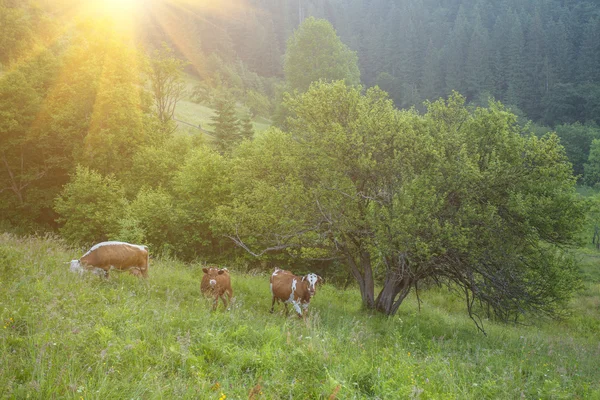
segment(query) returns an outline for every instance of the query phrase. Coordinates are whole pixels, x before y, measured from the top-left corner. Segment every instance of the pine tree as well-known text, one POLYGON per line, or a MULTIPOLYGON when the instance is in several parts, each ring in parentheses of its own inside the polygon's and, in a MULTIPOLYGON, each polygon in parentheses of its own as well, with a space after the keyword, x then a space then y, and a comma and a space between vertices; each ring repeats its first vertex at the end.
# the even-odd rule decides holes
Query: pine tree
POLYGON ((473 31, 467 52, 466 67, 465 65, 466 75, 465 79, 467 98, 471 99, 484 92, 490 92, 492 88, 490 69, 489 41, 488 32, 482 23, 481 17, 477 15, 473 31))
POLYGON ((422 74, 422 95, 424 99, 433 101, 443 95, 443 77, 440 58, 440 51, 436 49, 431 39, 425 56, 422 74))
POLYGON ((571 42, 570 42, 565 24, 562 19, 562 18, 555 22, 551 21, 549 26, 547 29, 548 34, 547 53, 550 58, 550 62, 556 75, 556 79, 558 83, 565 83, 571 81, 572 71, 573 49, 571 42))
POLYGON ((233 101, 226 99, 222 99, 216 102, 215 115, 212 119, 211 125, 214 126, 214 136, 217 142, 217 149, 222 153, 229 152, 231 149, 240 138, 239 123, 238 119, 235 114, 235 105, 233 101))
POLYGON ((254 136, 254 130, 250 114, 246 114, 240 121, 240 135, 243 139, 247 139, 252 140, 254 136))
POLYGON ((546 63, 545 32, 542 23, 542 17, 537 9, 530 23, 526 38, 525 51, 526 55, 525 62, 526 81, 530 84, 522 88, 523 92, 523 109, 529 118, 539 120, 542 112, 541 105, 541 99, 547 88, 550 72, 546 63))
POLYGON ((509 10, 509 15, 512 15, 511 19, 512 23, 510 28, 507 52, 507 84, 506 103, 520 107, 523 103, 523 94, 526 90, 527 84, 525 73, 525 65, 524 61, 525 55, 525 40, 522 25, 518 14, 509 10))
POLYGON ((579 68, 579 82, 600 82, 600 18, 597 17, 590 20, 585 26, 578 64, 579 68))
POLYGON ((453 27, 449 43, 445 48, 446 72, 445 81, 446 79, 446 92, 450 93, 454 91, 464 92, 466 87, 465 82, 465 63, 467 52, 467 46, 469 42, 468 21, 463 6, 461 5, 453 27))

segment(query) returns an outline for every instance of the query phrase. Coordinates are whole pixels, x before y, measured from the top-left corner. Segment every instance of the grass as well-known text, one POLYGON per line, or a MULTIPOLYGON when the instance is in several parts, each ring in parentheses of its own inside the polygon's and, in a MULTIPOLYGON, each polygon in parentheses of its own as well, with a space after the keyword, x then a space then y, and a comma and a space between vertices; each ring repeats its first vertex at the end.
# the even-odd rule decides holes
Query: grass
POLYGON ((173 260, 153 260, 147 282, 126 274, 113 274, 108 282, 93 275, 83 277, 70 273, 65 262, 82 254, 51 238, 20 238, 6 234, 0 236, 0 396, 6 398, 70 398, 74 399, 141 398, 247 399, 254 389, 254 399, 401 399, 410 398, 433 399, 600 399, 600 348, 598 341, 600 291, 595 266, 596 256, 583 262, 588 276, 585 290, 575 299, 573 317, 559 323, 538 321, 537 327, 515 327, 486 322, 487 337, 480 334, 466 315, 461 301, 440 288, 422 293, 423 307, 419 313, 415 299, 409 298, 396 317, 388 318, 361 311, 359 292, 324 285, 311 304, 310 315, 305 321, 281 314, 281 306, 271 315, 268 275, 245 275, 231 271, 235 300, 230 310, 211 311, 211 301, 200 296, 201 265, 186 265, 173 260))

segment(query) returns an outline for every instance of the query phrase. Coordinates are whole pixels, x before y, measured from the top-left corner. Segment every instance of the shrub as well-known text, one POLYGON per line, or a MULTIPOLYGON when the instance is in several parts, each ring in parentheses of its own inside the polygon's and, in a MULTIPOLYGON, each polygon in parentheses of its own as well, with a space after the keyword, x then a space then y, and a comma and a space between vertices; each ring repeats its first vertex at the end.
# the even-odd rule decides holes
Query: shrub
POLYGON ((116 237, 120 230, 120 220, 125 217, 127 204, 121 183, 112 176, 103 176, 97 172, 86 167, 78 166, 69 183, 65 185, 60 195, 55 201, 54 209, 59 215, 58 221, 61 226, 59 230, 63 237, 74 244, 86 245, 116 237))

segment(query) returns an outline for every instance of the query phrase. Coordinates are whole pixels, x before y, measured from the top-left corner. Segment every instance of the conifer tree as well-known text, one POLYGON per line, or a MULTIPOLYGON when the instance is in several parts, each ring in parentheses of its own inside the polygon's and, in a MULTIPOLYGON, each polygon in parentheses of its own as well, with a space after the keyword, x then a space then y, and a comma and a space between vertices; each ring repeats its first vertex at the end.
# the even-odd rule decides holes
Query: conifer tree
POLYGON ((253 139, 254 135, 254 129, 252 123, 250 114, 246 114, 240 121, 240 136, 244 139, 253 139))
POLYGON ((597 17, 590 20, 585 26, 578 65, 579 67, 579 80, 582 82, 600 82, 600 18, 597 17))
POLYGON ((238 119, 235 114, 235 105, 233 101, 228 99, 219 99, 215 106, 215 115, 212 119, 211 125, 214 127, 214 136, 216 140, 217 149, 222 153, 225 153, 231 150, 231 149, 240 138, 239 123, 238 119))
POLYGON ((467 46, 469 41, 468 22, 464 9, 461 5, 450 37, 449 43, 446 47, 446 53, 445 57, 446 61, 446 92, 450 93, 454 91, 464 92, 465 86, 465 71, 464 69, 467 52, 467 46))
POLYGON ((483 92, 489 92, 492 88, 490 78, 490 69, 489 64, 490 60, 489 49, 489 41, 487 29, 483 26, 481 18, 478 14, 476 20, 467 51, 465 82, 466 84, 466 93, 468 98, 472 98, 483 92))
POLYGON ((513 11, 509 11, 509 15, 512 15, 512 23, 510 29, 507 50, 507 84, 506 103, 517 106, 521 106, 523 102, 523 94, 527 85, 527 81, 525 75, 525 65, 524 61, 525 55, 524 42, 525 44, 523 29, 521 22, 517 13, 513 11))

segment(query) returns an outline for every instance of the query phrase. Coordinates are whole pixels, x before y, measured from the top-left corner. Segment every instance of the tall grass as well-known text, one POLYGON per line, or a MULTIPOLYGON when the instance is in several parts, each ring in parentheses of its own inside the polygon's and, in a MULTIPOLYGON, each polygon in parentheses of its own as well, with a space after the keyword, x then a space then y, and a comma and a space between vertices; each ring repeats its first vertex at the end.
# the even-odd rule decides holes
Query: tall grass
POLYGON ((465 313, 462 302, 440 288, 420 294, 424 304, 420 313, 414 299, 408 299, 394 319, 362 312, 357 290, 344 291, 325 284, 312 301, 308 318, 304 321, 291 314, 286 319, 281 306, 271 315, 268 276, 248 276, 231 271, 235 298, 230 310, 211 311, 211 301, 200 296, 201 265, 187 265, 171 260, 155 260, 150 266, 150 278, 145 282, 127 274, 112 274, 110 279, 72 274, 64 262, 81 255, 51 238, 20 238, 0 234, 0 396, 8 398, 138 399, 169 398, 230 399, 328 399, 470 399, 495 398, 600 399, 599 290, 597 281, 590 283, 574 304, 575 313, 571 319, 558 323, 536 321, 538 327, 513 327, 486 322, 487 337, 480 335, 465 313))

